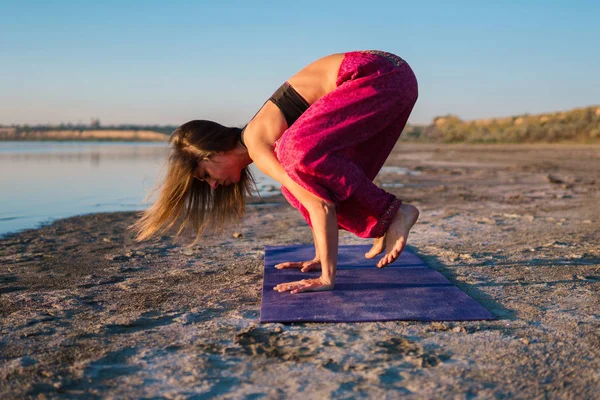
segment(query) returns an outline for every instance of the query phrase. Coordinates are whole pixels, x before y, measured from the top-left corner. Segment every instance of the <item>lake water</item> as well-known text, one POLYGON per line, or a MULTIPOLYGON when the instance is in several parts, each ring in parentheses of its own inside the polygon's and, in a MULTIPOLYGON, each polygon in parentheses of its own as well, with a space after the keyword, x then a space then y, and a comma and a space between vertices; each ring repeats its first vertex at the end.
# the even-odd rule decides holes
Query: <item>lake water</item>
MULTIPOLYGON (((167 149, 167 143, 121 142, 11 142, 0 142, 0 235, 38 226, 56 219, 75 215, 100 212, 135 210, 142 210, 148 205, 144 200, 161 175, 167 149)), ((261 196, 267 196, 278 193, 278 183, 253 168, 261 196)))

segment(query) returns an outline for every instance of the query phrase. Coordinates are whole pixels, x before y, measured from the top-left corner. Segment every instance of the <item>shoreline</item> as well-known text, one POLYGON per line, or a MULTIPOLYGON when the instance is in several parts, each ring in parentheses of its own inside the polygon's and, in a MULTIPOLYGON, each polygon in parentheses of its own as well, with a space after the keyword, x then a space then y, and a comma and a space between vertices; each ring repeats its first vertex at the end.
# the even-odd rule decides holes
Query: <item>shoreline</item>
POLYGON ((132 129, 122 130, 121 129, 84 129, 40 130, 41 131, 32 130, 28 132, 19 133, 15 131, 11 132, 6 131, 0 135, 0 141, 21 141, 25 142, 32 141, 54 141, 58 142, 65 141, 145 141, 168 142, 169 135, 155 131, 144 129, 136 130, 132 129))
MULTIPOLYGON (((167 235, 145 243, 134 243, 127 228, 135 219, 133 212, 99 213, 62 219, 39 229, 20 232, 0 239, 0 396, 10 398, 45 396, 137 397, 222 396, 241 399, 249 396, 290 397, 301 392, 308 397, 380 397, 400 395, 410 398, 494 397, 521 398, 593 398, 600 389, 600 342, 597 334, 600 328, 600 217, 596 210, 600 195, 600 155, 596 148, 531 146, 514 152, 498 147, 426 145, 400 142, 385 165, 420 171, 413 175, 382 173, 378 183, 405 185, 385 188, 421 209, 421 216, 409 238, 409 246, 431 266, 497 316, 495 321, 429 323, 404 321, 351 324, 258 324, 264 246, 311 242, 313 236, 301 216, 279 195, 249 207, 244 223, 189 247, 190 235, 175 239, 167 235)), ((340 231, 340 244, 364 244, 369 242, 340 231)))
MULTIPOLYGON (((28 227, 2 233, 0 231, 0 239, 8 239, 12 236, 31 231, 40 230, 60 221, 75 217, 97 216, 100 217, 105 214, 122 213, 136 214, 145 210, 147 207, 131 210, 118 210, 95 212, 97 211, 86 212, 63 217, 50 218, 44 221, 39 222, 33 227, 28 227)), ((259 207, 265 205, 279 204, 281 200, 277 201, 268 201, 271 200, 275 200, 283 196, 280 194, 265 194, 260 197, 256 197, 247 201, 247 207, 259 207)), ((0 218, 0 221, 5 220, 13 220, 17 218, 12 217, 8 217, 4 219, 0 218)), ((273 193, 273 190, 269 189, 268 193, 273 193)), ((275 192, 279 193, 278 188, 275 192)))
MULTIPOLYGON (((571 146, 575 147, 582 146, 591 146, 600 147, 600 140, 578 141, 569 140, 559 141, 538 141, 506 142, 464 141, 448 142, 428 140, 416 140, 409 138, 402 138, 401 143, 405 145, 408 144, 412 145, 435 146, 507 146, 507 147, 514 146, 532 147, 545 146, 551 147, 564 146, 571 146)), ((81 138, 75 136, 62 139, 58 138, 49 138, 37 137, 18 139, 0 137, 0 143, 11 142, 19 143, 24 142, 47 142, 51 143, 76 142, 84 143, 89 142, 121 142, 144 143, 142 142, 155 143, 168 142, 169 135, 156 132, 149 132, 165 136, 164 138, 150 139, 136 138, 128 135, 123 137, 85 137, 81 138)))

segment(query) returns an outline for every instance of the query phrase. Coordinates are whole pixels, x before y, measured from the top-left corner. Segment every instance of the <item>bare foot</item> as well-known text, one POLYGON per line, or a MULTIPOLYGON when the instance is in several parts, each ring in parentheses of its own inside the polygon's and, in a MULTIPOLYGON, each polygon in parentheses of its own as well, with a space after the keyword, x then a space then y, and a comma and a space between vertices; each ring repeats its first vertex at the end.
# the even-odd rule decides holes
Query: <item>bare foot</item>
POLYGON ((419 216, 419 211, 415 206, 408 204, 402 204, 396 215, 392 221, 385 235, 385 247, 388 251, 383 258, 378 262, 377 267, 382 268, 395 261, 401 254, 406 244, 410 230, 416 222, 419 216))
POLYGON ((374 241, 373 247, 366 253, 365 254, 365 258, 371 259, 381 253, 385 250, 385 235, 379 238, 375 238, 374 241))

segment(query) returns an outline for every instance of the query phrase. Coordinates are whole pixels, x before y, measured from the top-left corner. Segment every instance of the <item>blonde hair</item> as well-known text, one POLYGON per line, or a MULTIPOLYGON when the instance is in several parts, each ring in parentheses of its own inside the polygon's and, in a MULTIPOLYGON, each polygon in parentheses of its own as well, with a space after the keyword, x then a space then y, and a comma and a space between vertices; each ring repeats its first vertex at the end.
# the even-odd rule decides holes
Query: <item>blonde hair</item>
POLYGON ((137 234, 135 240, 142 241, 159 234, 163 234, 177 225, 177 236, 189 225, 197 232, 193 244, 199 240, 207 228, 215 233, 221 232, 226 224, 237 221, 245 214, 246 196, 252 196, 253 178, 248 168, 243 169, 239 183, 219 187, 213 190, 208 183, 193 177, 199 161, 207 159, 216 152, 233 150, 240 141, 241 129, 226 127, 215 122, 202 120, 193 120, 182 125, 173 132, 169 141, 171 149, 167 159, 167 169, 165 177, 157 188, 159 194, 155 203, 142 213, 140 218, 131 227, 137 234))

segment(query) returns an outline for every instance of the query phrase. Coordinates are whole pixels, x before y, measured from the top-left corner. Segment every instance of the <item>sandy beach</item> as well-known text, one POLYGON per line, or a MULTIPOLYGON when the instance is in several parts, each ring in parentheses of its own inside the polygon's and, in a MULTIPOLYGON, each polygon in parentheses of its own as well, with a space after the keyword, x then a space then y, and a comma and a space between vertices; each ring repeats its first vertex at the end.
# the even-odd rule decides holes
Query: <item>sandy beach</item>
MULTIPOLYGON (((39 229, 21 232, 0 239, 0 397, 8 399, 35 398, 308 398, 453 398, 592 399, 600 397, 600 145, 443 145, 399 142, 377 182, 400 198, 418 206, 422 214, 409 239, 410 249, 499 318, 489 321, 429 323, 409 321, 351 324, 259 324, 264 246, 311 242, 311 232, 299 213, 278 196, 253 201, 243 224, 188 248, 189 236, 175 239, 168 235, 147 243, 135 243, 127 227, 136 220, 133 212, 94 214, 63 219, 39 229)), ((368 242, 341 231, 341 244, 364 244, 368 242)))

